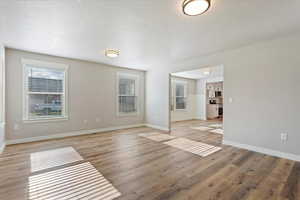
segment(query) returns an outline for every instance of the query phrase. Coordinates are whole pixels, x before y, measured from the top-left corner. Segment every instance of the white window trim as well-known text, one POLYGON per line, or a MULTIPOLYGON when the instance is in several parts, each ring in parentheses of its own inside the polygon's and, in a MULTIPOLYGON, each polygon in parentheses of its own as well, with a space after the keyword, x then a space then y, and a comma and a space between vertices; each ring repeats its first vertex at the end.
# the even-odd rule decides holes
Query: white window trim
POLYGON ((6 101, 6 82, 6 78, 5 73, 6 75, 5 57, 5 50, 3 45, 0 45, 0 62, 1 80, 0 79, 2 87, 0 92, 2 93, 1 95, 2 99, 1 109, 2 113, 0 113, 0 126, 3 126, 5 124, 6 118, 5 114, 6 112, 6 107, 5 109, 6 101))
MULTIPOLYGON (((42 122, 48 122, 55 121, 68 120, 68 89, 67 84, 68 86, 68 70, 69 66, 65 64, 47 62, 43 61, 28 59, 26 59, 22 58, 21 60, 23 67, 23 78, 22 82, 23 86, 23 120, 25 123, 42 122), (63 81, 63 86, 64 92, 62 96, 63 96, 63 107, 62 116, 51 117, 47 116, 48 117, 29 118, 28 103, 28 81, 26 71, 27 65, 32 65, 36 67, 63 70, 64 72, 65 77, 63 81)), ((43 94, 43 92, 33 92, 36 94, 43 94)), ((59 94, 54 92, 52 93, 50 92, 46 94, 59 94)), ((58 93, 61 94, 63 93, 58 93)))
POLYGON ((188 94, 187 96, 188 85, 187 81, 179 80, 174 80, 174 98, 173 102, 174 100, 173 106, 174 104, 174 111, 187 111, 188 103, 188 94), (184 87, 184 96, 181 96, 184 98, 186 98, 186 104, 184 109, 179 109, 177 108, 176 99, 178 97, 182 97, 176 95, 176 85, 178 84, 182 84, 184 87))
POLYGON ((140 82, 140 76, 137 74, 128 73, 122 72, 117 72, 116 90, 116 108, 117 116, 121 117, 124 116, 138 116, 140 113, 140 98, 139 94, 140 82), (137 111, 135 112, 129 113, 125 113, 119 112, 119 81, 121 77, 124 77, 130 79, 135 80, 135 95, 137 98, 136 107, 137 111))

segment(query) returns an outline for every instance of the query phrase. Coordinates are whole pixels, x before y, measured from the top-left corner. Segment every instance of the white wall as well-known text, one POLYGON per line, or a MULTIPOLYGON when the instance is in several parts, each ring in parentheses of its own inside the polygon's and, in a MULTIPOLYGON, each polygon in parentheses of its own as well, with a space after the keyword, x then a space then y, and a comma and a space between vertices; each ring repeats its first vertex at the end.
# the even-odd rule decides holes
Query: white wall
POLYGON ((88 130, 131 125, 140 124, 145 122, 144 117, 144 84, 145 72, 114 67, 108 65, 56 57, 32 53, 10 49, 6 49, 7 82, 7 116, 7 129, 6 138, 10 140, 27 138, 41 136, 47 136, 55 134, 65 133, 82 130, 88 130), (22 91, 22 68, 21 59, 23 58, 32 59, 65 64, 69 65, 68 78, 68 91, 69 95, 68 100, 69 116, 69 120, 65 121, 51 122, 26 123, 22 121, 22 91), (117 116, 117 112, 116 107, 117 103, 116 84, 117 72, 124 72, 138 74, 140 77, 140 105, 139 103, 140 113, 138 116, 122 117, 117 116), (101 120, 99 122, 95 121, 97 117, 101 120), (88 120, 88 124, 84 124, 84 120, 88 120))
MULTIPOLYGON (((267 150, 267 152, 284 152, 286 157, 295 157, 299 158, 300 152, 299 144, 300 138, 299 130, 300 96, 300 75, 300 36, 299 33, 272 40, 262 42, 237 49, 223 52, 213 55, 196 58, 176 65, 172 65, 172 72, 182 71, 196 69, 200 66, 207 66, 223 64, 225 72, 224 79, 224 93, 225 97, 224 106, 224 126, 225 132, 224 139, 238 144, 245 144, 252 147, 255 146, 260 150, 267 150), (284 145, 280 139, 280 133, 283 132, 289 133, 288 140, 284 145), (233 98, 233 103, 229 103, 229 98, 233 98)), ((161 116, 158 121, 167 121, 168 106, 164 106, 166 101, 167 92, 160 92, 156 100, 157 108, 152 110, 152 116, 161 116)), ((165 81, 166 76, 157 76, 155 80, 157 83, 165 81)), ((167 90, 168 84, 160 85, 160 91, 167 90)))
POLYGON ((169 78, 169 74, 165 66, 160 66, 157 70, 153 70, 147 71, 146 84, 146 123, 151 126, 164 130, 169 130, 169 78))
POLYGON ((1 153, 5 145, 5 55, 4 46, 0 45, 0 153, 1 153))
MULTIPOLYGON (((196 101, 196 80, 188 79, 184 78, 172 77, 172 81, 183 81, 187 83, 187 106, 186 110, 176 110, 174 109, 171 113, 171 121, 176 121, 191 120, 196 118, 196 112, 197 108, 196 101)), ((175 107, 175 103, 174 101, 174 105, 175 107)))
POLYGON ((196 118, 201 120, 205 120, 207 119, 206 110, 206 79, 198 79, 196 85, 196 100, 197 104, 196 114, 196 118))
POLYGON ((225 131, 224 140, 255 146, 296 155, 300 155, 300 138, 298 121, 300 109, 298 105, 300 101, 300 75, 300 36, 297 35, 266 42, 250 46, 220 55, 225 65, 225 72, 224 89, 225 101, 224 110, 225 114, 224 123, 225 131), (288 141, 283 144, 280 139, 280 133, 289 133, 288 141), (233 103, 229 103, 229 98, 233 98, 233 103))

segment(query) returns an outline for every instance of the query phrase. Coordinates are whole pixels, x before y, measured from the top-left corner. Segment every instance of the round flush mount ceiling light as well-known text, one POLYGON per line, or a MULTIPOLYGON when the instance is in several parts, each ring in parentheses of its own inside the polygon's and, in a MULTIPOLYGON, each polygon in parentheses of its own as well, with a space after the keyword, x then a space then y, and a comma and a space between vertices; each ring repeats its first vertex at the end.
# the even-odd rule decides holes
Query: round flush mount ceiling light
POLYGON ((105 52, 105 56, 112 58, 115 58, 119 56, 120 52, 119 50, 109 49, 108 48, 105 52))
POLYGON ((210 71, 204 71, 204 75, 210 75, 210 71))
POLYGON ((212 0, 185 0, 183 3, 183 10, 184 14, 191 16, 193 16, 200 15, 204 13, 208 10, 210 6, 210 1, 212 0))

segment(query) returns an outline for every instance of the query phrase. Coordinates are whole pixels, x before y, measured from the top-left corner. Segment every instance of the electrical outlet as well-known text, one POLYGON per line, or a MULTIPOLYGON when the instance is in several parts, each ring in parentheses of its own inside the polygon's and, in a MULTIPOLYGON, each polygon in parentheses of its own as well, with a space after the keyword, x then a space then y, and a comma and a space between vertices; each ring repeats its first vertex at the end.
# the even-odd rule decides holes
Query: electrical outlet
POLYGON ((233 102, 233 98, 230 97, 229 99, 229 103, 232 103, 233 102))
POLYGON ((286 142, 288 139, 288 134, 286 133, 281 133, 281 140, 282 142, 286 142))
POLYGON ((14 130, 19 130, 19 124, 15 123, 13 127, 14 130))

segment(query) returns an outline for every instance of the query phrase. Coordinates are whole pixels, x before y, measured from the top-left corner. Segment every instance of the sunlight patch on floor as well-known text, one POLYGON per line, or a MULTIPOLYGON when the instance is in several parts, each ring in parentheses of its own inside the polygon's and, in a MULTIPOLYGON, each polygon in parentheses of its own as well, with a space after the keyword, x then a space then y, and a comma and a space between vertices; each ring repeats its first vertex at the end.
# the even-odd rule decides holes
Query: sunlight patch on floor
POLYGON ((222 149, 221 147, 218 147, 195 141, 183 138, 179 138, 163 143, 165 144, 182 150, 204 157, 216 152, 222 149))
POLYGON ((216 128, 223 128, 223 124, 213 124, 209 125, 209 127, 216 128))
POLYGON ((65 147, 67 148, 62 148, 51 150, 32 153, 31 153, 30 157, 31 163, 31 172, 35 172, 63 165, 83 160, 83 159, 73 147, 65 147))
POLYGON ((85 199, 102 200, 111 200, 120 196, 121 194, 111 183, 88 162, 61 169, 36 175, 29 177, 29 200, 38 200, 42 199, 53 200, 55 199, 60 200, 66 200, 64 199, 73 200, 85 199))
POLYGON ((191 129, 193 129, 203 131, 208 131, 213 129, 208 127, 202 126, 198 126, 200 127, 191 127, 191 129))
POLYGON ((149 133, 143 133, 138 135, 141 137, 145 137, 145 138, 153 140, 159 142, 169 140, 176 138, 177 137, 166 134, 156 132, 153 132, 149 133))
POLYGON ((224 130, 222 129, 216 129, 209 132, 213 133, 222 134, 223 135, 224 134, 224 130))

